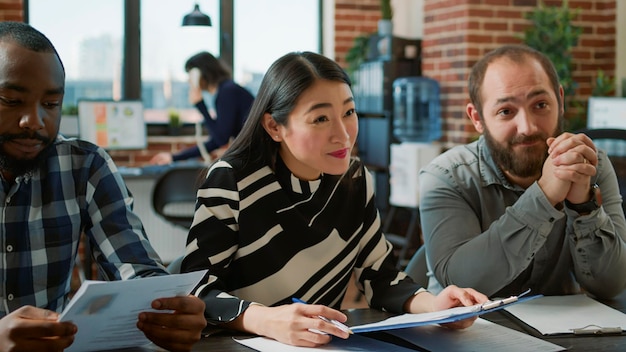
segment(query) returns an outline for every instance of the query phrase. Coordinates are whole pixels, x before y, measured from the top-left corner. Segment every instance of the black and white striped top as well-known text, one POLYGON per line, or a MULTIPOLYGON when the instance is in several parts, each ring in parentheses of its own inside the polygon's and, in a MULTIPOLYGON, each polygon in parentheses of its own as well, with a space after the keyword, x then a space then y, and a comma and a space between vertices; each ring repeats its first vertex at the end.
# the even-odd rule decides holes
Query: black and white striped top
POLYGON ((209 269, 209 274, 194 292, 206 302, 206 315, 212 325, 233 320, 253 302, 269 306, 288 304, 294 296, 310 303, 322 304, 339 309, 352 272, 356 273, 357 283, 371 307, 400 313, 405 301, 421 288, 402 272, 396 270, 393 263, 392 246, 384 237, 380 228, 380 218, 375 207, 373 181, 368 171, 358 159, 353 159, 350 168, 343 176, 325 175, 314 181, 302 181, 295 177, 279 158, 275 172, 267 165, 248 165, 243 168, 240 160, 220 160, 212 166, 203 185, 199 189, 195 217, 188 239, 186 256, 183 262, 183 271, 209 269))

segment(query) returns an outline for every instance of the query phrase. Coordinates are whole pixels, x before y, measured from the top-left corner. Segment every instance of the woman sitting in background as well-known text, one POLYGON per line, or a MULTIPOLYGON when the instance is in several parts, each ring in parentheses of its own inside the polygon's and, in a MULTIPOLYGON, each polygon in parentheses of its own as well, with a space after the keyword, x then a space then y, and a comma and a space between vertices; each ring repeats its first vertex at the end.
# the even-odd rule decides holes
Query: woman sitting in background
MULTIPOLYGON (((230 140, 239 134, 247 117, 254 98, 248 90, 234 82, 228 69, 216 58, 208 52, 201 52, 188 59, 185 65, 185 71, 189 73, 189 100, 198 110, 204 118, 204 124, 209 133, 209 139, 202 145, 213 160, 220 155, 227 147, 230 140), (202 95, 203 89, 215 97, 213 104, 215 110, 212 117, 202 95)), ((200 157, 202 154, 199 146, 194 146, 174 154, 163 152, 156 155, 152 158, 151 163, 161 165, 183 160, 200 157)))

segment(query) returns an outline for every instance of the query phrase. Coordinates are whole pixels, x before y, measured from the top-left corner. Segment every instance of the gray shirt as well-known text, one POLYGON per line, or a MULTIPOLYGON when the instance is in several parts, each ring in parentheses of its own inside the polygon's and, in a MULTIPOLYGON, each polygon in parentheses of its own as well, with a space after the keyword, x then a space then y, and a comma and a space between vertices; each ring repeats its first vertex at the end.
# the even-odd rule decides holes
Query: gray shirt
POLYGON ((421 171, 419 176, 420 198, 420 211, 430 276, 429 291, 438 292, 443 284, 474 288, 489 296, 506 296, 519 293, 531 287, 533 294, 556 295, 579 293, 581 289, 600 298, 614 297, 626 287, 626 226, 615 172, 605 152, 599 151, 597 173, 592 182, 597 182, 602 192, 603 206, 585 216, 565 207, 561 211, 552 206, 536 182, 526 189, 509 183, 500 168, 496 165, 482 136, 479 140, 467 145, 455 147, 439 156, 421 171))

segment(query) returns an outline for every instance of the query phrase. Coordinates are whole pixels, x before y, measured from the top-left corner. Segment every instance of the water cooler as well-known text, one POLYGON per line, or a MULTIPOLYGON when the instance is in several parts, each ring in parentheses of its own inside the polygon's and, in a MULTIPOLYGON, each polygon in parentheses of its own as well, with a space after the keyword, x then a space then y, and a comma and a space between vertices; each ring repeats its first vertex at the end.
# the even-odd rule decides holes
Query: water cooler
POLYGON ((418 175, 420 170, 442 152, 438 141, 441 137, 441 124, 439 92, 439 84, 435 80, 425 77, 402 77, 395 80, 393 84, 394 113, 393 118, 393 135, 401 143, 390 145, 390 206, 418 208, 419 204, 419 198, 418 175))
POLYGON ((439 85, 435 80, 425 77, 402 77, 395 80, 393 84, 393 100, 394 104, 392 128, 394 139, 400 143, 391 144, 390 149, 389 181, 390 185, 389 208, 383 224, 383 229, 389 241, 400 250, 398 257, 398 267, 403 268, 410 255, 409 249, 414 247, 416 241, 420 240, 416 247, 422 246, 422 239, 415 235, 420 226, 419 207, 419 191, 418 176, 421 169, 441 153, 441 148, 438 142, 441 136, 441 124, 439 90, 439 85), (388 230, 394 221, 394 217, 398 208, 405 208, 409 210, 410 217, 407 229, 404 235, 391 233, 388 230))

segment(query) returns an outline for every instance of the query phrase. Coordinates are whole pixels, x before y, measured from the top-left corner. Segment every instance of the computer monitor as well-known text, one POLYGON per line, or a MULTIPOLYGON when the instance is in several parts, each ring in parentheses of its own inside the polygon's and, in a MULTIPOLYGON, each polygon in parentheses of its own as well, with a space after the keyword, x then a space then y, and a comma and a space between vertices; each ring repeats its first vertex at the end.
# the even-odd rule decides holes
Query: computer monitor
POLYGON ((143 106, 141 101, 85 100, 78 100, 78 115, 79 135, 80 139, 86 140, 108 150, 119 149, 145 149, 147 145, 146 128, 143 115, 143 106))
POLYGON ((626 129, 626 98, 610 97, 589 97, 587 127, 595 129, 626 129))

